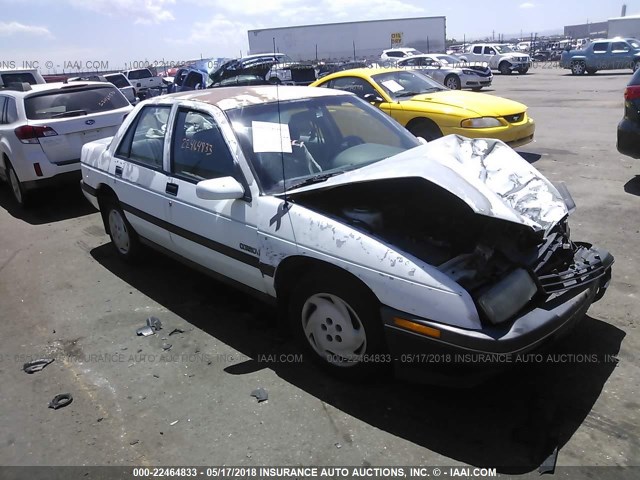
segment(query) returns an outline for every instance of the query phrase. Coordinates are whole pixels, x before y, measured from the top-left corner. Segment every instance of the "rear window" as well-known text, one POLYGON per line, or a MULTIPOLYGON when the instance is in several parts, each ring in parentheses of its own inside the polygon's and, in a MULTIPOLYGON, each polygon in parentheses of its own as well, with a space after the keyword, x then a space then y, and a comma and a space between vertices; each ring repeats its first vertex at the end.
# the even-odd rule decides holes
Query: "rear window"
POLYGON ((120 88, 124 88, 130 86, 125 76, 120 74, 120 75, 105 76, 106 79, 117 87, 120 88))
POLYGON ((67 88, 28 97, 24 99, 27 118, 35 120, 44 119, 51 119, 78 116, 118 109, 129 105, 128 101, 117 88, 110 86, 94 86, 96 87, 67 88))
POLYGON ((28 83, 32 85, 38 84, 35 78, 32 74, 27 72, 22 73, 6 73, 1 75, 3 83, 6 86, 12 83, 28 83))
POLYGON ((134 70, 130 72, 129 73, 129 78, 132 79, 137 80, 135 79, 151 78, 152 76, 150 70, 146 69, 143 69, 139 70, 134 70))

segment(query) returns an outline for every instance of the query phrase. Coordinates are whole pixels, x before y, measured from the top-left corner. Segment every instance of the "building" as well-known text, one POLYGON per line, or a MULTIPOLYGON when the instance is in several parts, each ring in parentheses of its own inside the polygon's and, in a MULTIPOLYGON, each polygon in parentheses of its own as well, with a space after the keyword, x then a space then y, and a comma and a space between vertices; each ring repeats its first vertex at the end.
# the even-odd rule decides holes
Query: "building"
POLYGON ((608 33, 610 37, 636 38, 640 39, 640 15, 629 16, 612 18, 608 19, 608 33))
POLYGON ((379 58, 382 50, 393 47, 411 47, 426 53, 427 52, 445 52, 446 20, 445 16, 337 23, 284 27, 247 31, 251 54, 271 52, 275 50, 287 54, 295 60, 339 60, 379 58))
POLYGON ((608 35, 608 22, 597 22, 574 25, 566 26, 564 28, 564 36, 572 38, 606 38, 608 35))

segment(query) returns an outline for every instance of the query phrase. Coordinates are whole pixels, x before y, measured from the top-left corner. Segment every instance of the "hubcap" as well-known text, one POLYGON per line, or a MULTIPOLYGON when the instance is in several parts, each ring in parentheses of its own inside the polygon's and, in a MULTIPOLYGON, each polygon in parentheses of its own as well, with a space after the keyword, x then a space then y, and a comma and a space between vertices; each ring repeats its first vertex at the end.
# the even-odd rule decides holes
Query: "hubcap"
POLYGON ((582 74, 584 70, 583 65, 579 63, 574 65, 574 72, 577 74, 582 74))
POLYGON ((119 252, 126 255, 129 251, 130 243, 129 233, 124 220, 120 212, 115 209, 111 209, 109 215, 109 229, 112 240, 119 252))
POLYGON ((306 339, 315 351, 330 364, 341 367, 353 366, 361 361, 363 355, 366 351, 367 343, 366 334, 362 323, 353 309, 342 299, 334 295, 323 293, 313 295, 307 299, 302 308, 302 326, 306 339))
POLYGON ((20 183, 15 172, 12 167, 11 169, 10 167, 9 173, 10 181, 14 195, 16 199, 19 203, 22 203, 22 192, 20 187, 20 183))
POLYGON ((446 86, 451 89, 456 89, 458 88, 456 79, 453 77, 449 79, 448 78, 447 84, 446 86))

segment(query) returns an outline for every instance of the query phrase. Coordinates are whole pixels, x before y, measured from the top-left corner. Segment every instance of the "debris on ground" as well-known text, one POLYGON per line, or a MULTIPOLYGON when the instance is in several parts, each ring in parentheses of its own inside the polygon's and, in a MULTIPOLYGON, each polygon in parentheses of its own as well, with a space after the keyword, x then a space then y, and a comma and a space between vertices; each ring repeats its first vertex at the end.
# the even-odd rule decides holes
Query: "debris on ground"
POLYGON ((139 440, 137 439, 135 439, 131 441, 130 444, 131 446, 135 445, 139 443, 139 440))
POLYGON ((172 344, 171 344, 166 343, 162 345, 162 348, 164 351, 168 351, 172 348, 172 344))
POLYGON ((557 460, 558 451, 558 447, 556 446, 553 451, 543 462, 539 467, 538 471, 540 475, 547 473, 554 474, 557 460))
POLYGON ((176 420, 172 422, 171 421, 170 426, 172 426, 176 425, 179 421, 180 420, 176 420))
POLYGON ((64 407, 68 405, 73 401, 73 396, 69 393, 62 394, 58 394, 49 402, 48 407, 56 410, 64 407))
POLYGON ((24 364, 23 367, 24 372, 31 374, 40 371, 55 360, 52 358, 41 358, 43 359, 38 359, 24 364))
POLYGON ((334 444, 337 449, 343 448, 342 447, 342 446, 339 442, 334 444))
POLYGON ((147 325, 145 326, 140 328, 136 330, 136 334, 139 336, 147 336, 154 335, 154 333, 155 333, 153 329, 147 325))
POLYGON ((256 389, 251 392, 251 396, 255 397, 257 399, 258 403, 268 400, 268 395, 267 391, 263 388, 259 388, 257 389, 256 389))
POLYGON ((170 335, 185 333, 184 330, 177 328, 174 329, 167 335, 172 336, 170 335))
POLYGON ((147 318, 147 325, 153 329, 154 331, 158 331, 162 329, 162 324, 160 320, 156 317, 150 316, 152 317, 147 318))

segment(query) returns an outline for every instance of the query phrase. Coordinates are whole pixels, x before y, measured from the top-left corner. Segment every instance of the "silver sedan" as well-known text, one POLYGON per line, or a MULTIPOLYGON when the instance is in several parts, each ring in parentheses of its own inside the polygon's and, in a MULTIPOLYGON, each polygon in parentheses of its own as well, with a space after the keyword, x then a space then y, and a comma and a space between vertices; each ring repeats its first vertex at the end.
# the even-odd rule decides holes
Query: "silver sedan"
POLYGON ((450 89, 456 89, 469 88, 475 91, 479 91, 484 87, 490 86, 493 78, 493 74, 488 66, 474 65, 470 65, 453 56, 442 54, 421 54, 399 60, 396 66, 419 70, 450 89))

